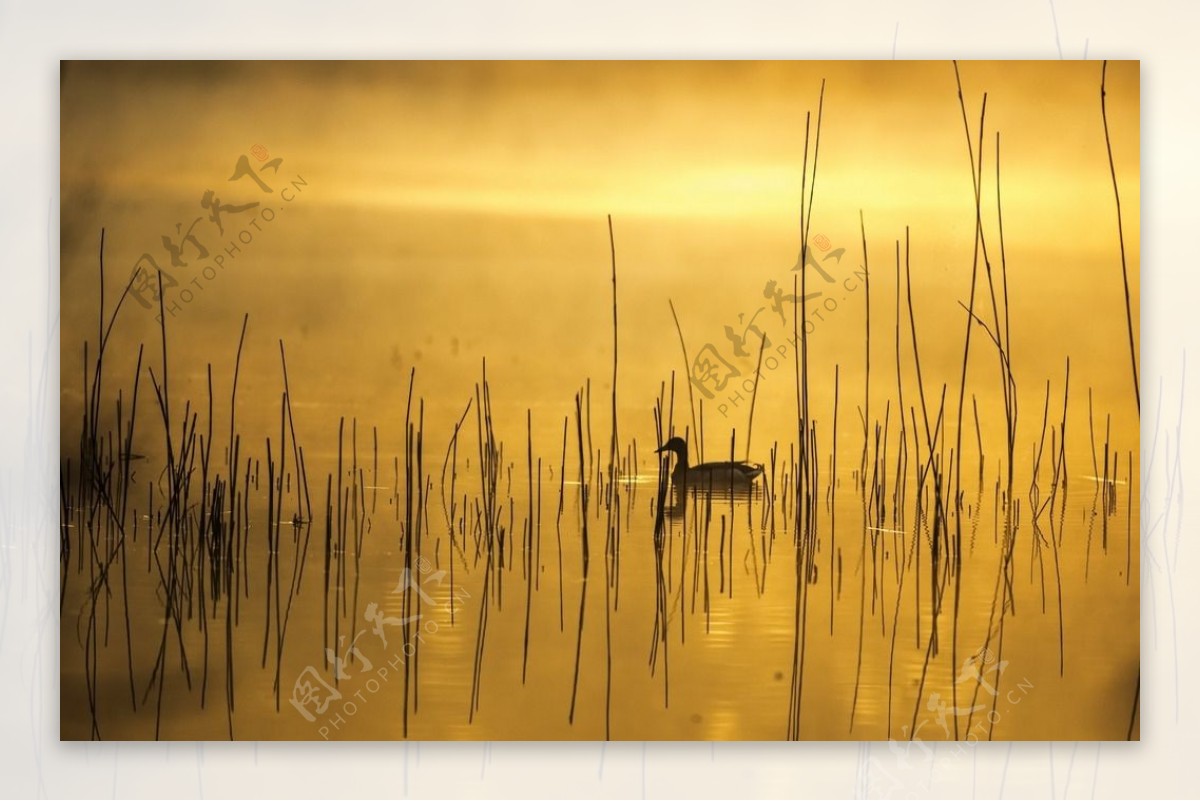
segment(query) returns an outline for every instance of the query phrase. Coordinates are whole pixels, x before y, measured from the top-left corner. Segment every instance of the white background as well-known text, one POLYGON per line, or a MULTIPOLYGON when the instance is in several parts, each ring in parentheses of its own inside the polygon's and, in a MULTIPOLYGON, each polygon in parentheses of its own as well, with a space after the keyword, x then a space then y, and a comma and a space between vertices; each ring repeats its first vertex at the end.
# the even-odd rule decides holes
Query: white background
POLYGON ((1189 680, 1197 655, 1197 548, 1191 536, 1195 505, 1168 490, 1168 476, 1186 485, 1196 456, 1196 429, 1179 416, 1193 390, 1183 383, 1185 355, 1200 359, 1192 306, 1200 295, 1195 227, 1197 222, 1199 82, 1196 4, 1061 1, 834 3, 740 2, 484 3, 453 0, 436 4, 395 3, 384 9, 357 3, 0 3, 0 265, 0 361, 4 369, 0 390, 0 796, 194 796, 839 797, 1098 797, 1195 796, 1197 789, 1196 689, 1189 680), (1142 60, 1142 320, 1143 469, 1151 472, 1142 502, 1142 743, 980 744, 896 753, 885 744, 826 743, 708 744, 157 744, 59 743, 58 738, 57 468, 58 438, 58 59, 141 58, 1081 58, 1142 60), (1157 426, 1160 451, 1147 458, 1157 426))

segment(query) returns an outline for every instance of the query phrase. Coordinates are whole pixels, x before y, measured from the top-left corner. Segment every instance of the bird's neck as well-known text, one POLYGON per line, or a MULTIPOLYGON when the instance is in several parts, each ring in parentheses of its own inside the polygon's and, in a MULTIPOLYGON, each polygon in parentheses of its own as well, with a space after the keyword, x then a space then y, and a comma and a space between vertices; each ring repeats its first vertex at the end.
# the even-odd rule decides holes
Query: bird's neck
POLYGON ((686 475, 689 466, 687 455, 686 453, 680 453, 678 457, 676 465, 673 471, 673 476, 677 481, 683 479, 686 475))

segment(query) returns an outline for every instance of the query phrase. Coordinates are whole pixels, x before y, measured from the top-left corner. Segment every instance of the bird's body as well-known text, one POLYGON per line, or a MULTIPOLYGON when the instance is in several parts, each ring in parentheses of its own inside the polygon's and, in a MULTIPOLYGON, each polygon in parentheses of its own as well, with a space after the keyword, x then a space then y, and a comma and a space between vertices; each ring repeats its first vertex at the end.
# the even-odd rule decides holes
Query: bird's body
POLYGON ((750 490, 765 468, 760 464, 733 461, 709 462, 690 467, 688 460, 687 444, 681 437, 672 437, 657 452, 670 452, 676 455, 677 461, 671 475, 672 481, 678 493, 686 488, 705 491, 728 489, 744 491, 750 490))

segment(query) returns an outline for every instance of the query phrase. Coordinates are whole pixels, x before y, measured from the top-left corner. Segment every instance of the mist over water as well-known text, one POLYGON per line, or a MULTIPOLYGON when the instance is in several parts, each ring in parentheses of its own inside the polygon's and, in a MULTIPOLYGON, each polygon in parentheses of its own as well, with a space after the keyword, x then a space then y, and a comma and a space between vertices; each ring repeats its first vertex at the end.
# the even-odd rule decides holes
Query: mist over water
MULTIPOLYGON (((61 663, 63 738, 414 739, 964 739, 1125 739, 1138 675, 1138 436, 1115 209, 1099 104, 1099 63, 960 63, 974 158, 982 141, 982 220, 988 263, 980 251, 961 431, 958 404, 976 241, 972 169, 951 63, 66 64, 62 82, 62 437, 64 550, 61 663), (697 462, 736 459, 767 466, 756 497, 695 496, 657 529, 657 405, 697 462), (164 292, 166 369, 154 282, 125 297, 105 349, 97 422, 121 513, 79 479, 100 331, 100 229, 104 229, 104 324, 144 253, 177 283, 164 292), (813 190, 805 276, 811 492, 811 540, 796 520, 798 309, 801 191, 813 190), (1015 417, 1011 498, 1004 381, 987 272, 1006 307, 1015 417), (302 680, 342 694, 311 720, 290 702, 302 680), (804 148, 826 80, 815 182, 804 148), (962 535, 961 555, 932 554, 939 531, 962 535), (120 459, 127 424, 138 379, 132 459, 120 459), (615 247, 617 383, 613 386, 613 267, 607 215, 615 247), (168 383, 171 453, 155 389, 168 383), (614 407, 618 438, 615 482, 609 470, 614 407), (1003 249, 996 204, 997 130, 1003 249)), ((1137 334, 1139 221, 1138 65, 1108 64, 1107 105, 1137 334)))

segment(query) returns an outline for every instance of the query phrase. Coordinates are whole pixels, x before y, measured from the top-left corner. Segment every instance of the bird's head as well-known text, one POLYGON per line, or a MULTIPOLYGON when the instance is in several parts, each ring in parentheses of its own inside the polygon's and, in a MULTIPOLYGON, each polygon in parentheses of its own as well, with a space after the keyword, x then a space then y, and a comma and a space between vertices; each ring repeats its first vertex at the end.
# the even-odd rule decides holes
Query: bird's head
POLYGON ((656 450, 656 453, 673 452, 678 458, 685 458, 687 453, 687 444, 685 440, 677 436, 669 439, 663 446, 656 450))

